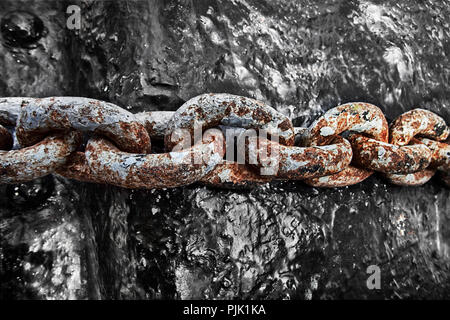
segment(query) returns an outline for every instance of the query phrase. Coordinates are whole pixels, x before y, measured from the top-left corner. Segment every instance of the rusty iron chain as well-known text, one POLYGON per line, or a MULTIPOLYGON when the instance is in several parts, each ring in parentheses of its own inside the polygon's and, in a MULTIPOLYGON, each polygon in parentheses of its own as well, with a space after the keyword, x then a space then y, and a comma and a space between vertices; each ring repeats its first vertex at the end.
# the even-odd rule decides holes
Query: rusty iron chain
POLYGON ((18 183, 28 181, 51 174, 88 182, 109 184, 127 188, 167 188, 188 185, 196 182, 217 187, 249 187, 275 180, 301 180, 314 187, 339 187, 357 184, 378 171, 393 184, 411 186, 425 184, 438 170, 444 183, 450 187, 450 157, 449 128, 442 117, 423 109, 415 109, 400 115, 389 127, 383 112, 375 105, 357 102, 344 104, 328 110, 308 128, 295 128, 288 117, 259 101, 229 94, 203 94, 189 100, 174 112, 165 111, 143 112, 134 114, 111 103, 80 97, 25 98, 17 97, 0 98, 0 183, 18 183), (166 153, 152 153, 151 139, 164 142, 166 153), (236 141, 242 143, 235 156, 236 141))

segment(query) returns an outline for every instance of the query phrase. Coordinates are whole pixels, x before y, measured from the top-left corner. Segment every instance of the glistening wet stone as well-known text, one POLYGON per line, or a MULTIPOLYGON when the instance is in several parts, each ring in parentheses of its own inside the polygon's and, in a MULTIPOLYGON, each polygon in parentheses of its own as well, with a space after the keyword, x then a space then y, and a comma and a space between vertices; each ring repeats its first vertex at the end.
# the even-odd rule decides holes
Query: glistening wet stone
POLYGON ((31 48, 35 47, 37 42, 45 35, 46 31, 43 21, 38 16, 26 11, 13 11, 4 16, 3 17, 0 22, 0 27, 2 35, 6 45, 13 47, 27 48, 31 48))
MULTIPOLYGON (((54 189, 50 196, 42 197, 38 208, 23 209, 21 197, 10 199, 4 185, 0 188, 2 201, 15 201, 15 208, 0 206, 2 288, 14 288, 13 296, 41 298, 265 298, 318 299, 359 298, 449 298, 450 193, 436 178, 423 187, 408 188, 389 185, 378 175, 355 186, 338 189, 315 189, 299 182, 273 183, 254 190, 233 191, 208 188, 196 185, 171 190, 139 191, 54 179, 54 189), (381 290, 368 290, 366 269, 369 265, 378 265, 381 271, 381 290)), ((26 1, 28 11, 40 17, 49 31, 42 48, 20 51, 0 45, 0 69, 5 76, 0 79, 0 94, 4 96, 74 95, 108 100, 135 112, 145 110, 175 110, 185 101, 204 92, 225 92, 260 99, 291 117, 297 126, 307 126, 322 112, 343 102, 364 101, 378 105, 390 120, 410 109, 421 107, 437 113, 450 123, 449 56, 450 42, 449 7, 439 2, 379 1, 253 1, 172 1, 134 2, 132 6, 123 1, 79 2, 82 14, 82 29, 76 32, 60 28, 65 25, 64 6, 50 1, 26 1), (53 15, 51 7, 61 6, 53 15), (17 76, 24 67, 26 76, 17 76)), ((0 1, 0 17, 22 4, 14 1, 0 1)))

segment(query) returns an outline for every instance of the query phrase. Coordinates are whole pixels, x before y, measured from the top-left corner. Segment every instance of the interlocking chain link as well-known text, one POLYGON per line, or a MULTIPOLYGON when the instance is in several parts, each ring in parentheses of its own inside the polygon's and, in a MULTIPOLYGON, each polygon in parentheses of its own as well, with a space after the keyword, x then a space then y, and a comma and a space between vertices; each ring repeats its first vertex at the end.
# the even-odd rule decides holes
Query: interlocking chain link
POLYGON ((18 183, 53 174, 82 181, 107 184, 128 188, 167 188, 188 185, 196 182, 217 187, 249 187, 275 180, 301 180, 314 187, 340 187, 359 183, 378 171, 395 185, 420 185, 426 183, 438 170, 444 183, 450 187, 450 157, 449 128, 442 118, 427 110, 415 109, 400 115, 389 127, 382 111, 372 104, 356 102, 338 106, 327 111, 308 128, 294 128, 290 119, 274 109, 257 100, 228 94, 203 94, 189 100, 175 112, 155 111, 134 114, 111 103, 80 97, 25 98, 16 97, 0 98, 0 151, 0 183, 18 183), (151 139, 164 141, 166 153, 152 153, 151 139))

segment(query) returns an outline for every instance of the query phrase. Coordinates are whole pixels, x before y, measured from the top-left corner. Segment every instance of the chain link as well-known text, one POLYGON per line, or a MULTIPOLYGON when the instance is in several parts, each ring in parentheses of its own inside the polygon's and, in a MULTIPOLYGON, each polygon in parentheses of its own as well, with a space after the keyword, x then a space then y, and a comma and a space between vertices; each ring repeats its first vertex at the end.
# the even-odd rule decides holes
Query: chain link
MULTIPOLYGON (((377 107, 371 104, 358 102, 345 104, 331 109, 313 123, 309 129, 306 143, 310 145, 320 145, 325 144, 335 136, 345 132, 359 132, 382 142, 387 142, 389 132, 387 122, 381 110, 377 107)), ((351 164, 339 172, 331 175, 310 178, 305 181, 308 185, 319 187, 339 187, 351 185, 359 183, 371 176, 374 172, 351 164)))
POLYGON ((0 183, 15 183, 28 181, 53 173, 68 178, 89 182, 109 184, 127 188, 167 188, 187 185, 197 182, 210 186, 238 188, 249 187, 275 180, 300 180, 314 187, 340 187, 359 183, 378 171, 395 185, 423 185, 438 171, 443 182, 450 187, 450 157, 449 128, 441 117, 427 110, 415 109, 400 115, 389 127, 382 111, 372 104, 356 102, 338 106, 327 111, 308 128, 294 128, 290 119, 274 109, 257 100, 228 94, 203 94, 188 101, 175 112, 156 111, 133 114, 113 104, 93 99, 74 97, 28 98, 0 98, 0 151, 0 178, 0 183), (151 139, 164 141, 166 153, 151 153, 151 139), (235 156, 236 141, 238 148, 235 156))

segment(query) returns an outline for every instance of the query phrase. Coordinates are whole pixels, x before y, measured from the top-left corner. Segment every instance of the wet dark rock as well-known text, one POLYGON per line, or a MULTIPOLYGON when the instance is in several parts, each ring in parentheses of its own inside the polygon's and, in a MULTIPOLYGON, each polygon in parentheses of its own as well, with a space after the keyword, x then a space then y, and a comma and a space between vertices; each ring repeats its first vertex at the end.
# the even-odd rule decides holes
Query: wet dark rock
POLYGON ((7 46, 23 48, 32 48, 36 46, 39 39, 45 36, 46 31, 42 20, 34 14, 24 11, 14 11, 4 15, 0 22, 0 27, 3 38, 7 46))
POLYGON ((35 209, 47 201, 54 191, 54 180, 50 177, 45 177, 34 181, 18 184, 6 185, 5 195, 6 195, 4 206, 12 208, 31 208, 35 209))
MULTIPOLYGON (((407 188, 390 185, 376 175, 357 186, 336 189, 316 189, 297 182, 276 182, 251 190, 219 190, 196 185, 170 190, 140 191, 69 181, 56 176, 19 186, 0 186, 0 293, 15 298, 103 298, 108 299, 233 298, 272 299, 405 298, 450 298, 450 190, 443 187, 437 177, 423 187, 407 188), (369 290, 366 285, 369 265, 377 265, 381 271, 381 290, 369 290)), ((33 50, 0 46, 0 96, 79 95, 111 101, 136 112, 143 110, 174 110, 191 97, 204 92, 226 92, 261 99, 291 117, 297 126, 307 126, 320 113, 343 102, 362 100, 378 105, 390 120, 403 112, 419 106, 440 114, 450 123, 449 51, 450 41, 449 8, 444 2, 374 1, 224 1, 133 1, 133 6, 123 1, 69 1, 80 6, 82 17, 81 31, 65 30, 65 1, 0 1, 0 19, 9 12, 25 8, 43 21, 48 33, 33 50)))
MULTIPOLYGON (((29 202, 7 208, 3 206, 0 209, 0 254, 1 260, 0 275, 2 279, 0 287, 1 294, 6 298, 31 299, 81 299, 89 297, 95 298, 95 280, 89 281, 91 272, 87 272, 93 263, 92 253, 88 251, 92 235, 92 231, 86 222, 82 211, 78 209, 77 205, 80 201, 79 195, 59 181, 50 176, 55 186, 51 191, 51 196, 42 202, 40 206, 29 206, 29 202)), ((34 199, 29 199, 32 204, 34 199)))
MULTIPOLYGON (((67 6, 61 1, 38 1, 18 0, 16 1, 0 1, 0 21, 5 21, 11 13, 27 11, 27 15, 36 16, 44 25, 45 30, 42 37, 25 48, 7 45, 8 40, 2 30, 0 41, 0 72, 2 76, 0 80, 0 95, 5 96, 31 96, 42 97, 56 95, 69 95, 71 90, 73 74, 69 67, 71 65, 70 60, 69 49, 66 43, 68 32, 64 27, 66 23, 65 10, 67 6)), ((38 30, 32 29, 32 24, 27 24, 28 27, 24 27, 24 34, 28 34, 33 38, 39 34, 38 30)))

